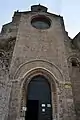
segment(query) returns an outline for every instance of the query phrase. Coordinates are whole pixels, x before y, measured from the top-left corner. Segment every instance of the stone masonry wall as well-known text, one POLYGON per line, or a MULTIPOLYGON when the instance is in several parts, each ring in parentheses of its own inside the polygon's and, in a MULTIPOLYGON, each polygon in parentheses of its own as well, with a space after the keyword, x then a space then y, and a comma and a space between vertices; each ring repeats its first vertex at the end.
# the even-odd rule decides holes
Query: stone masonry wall
MULTIPOLYGON (((10 79, 14 79, 15 82, 14 76, 16 72, 18 69, 20 70, 20 66, 22 66, 26 64, 28 62, 36 60, 44 60, 49 62, 53 64, 59 68, 62 73, 63 79, 59 79, 59 83, 60 81, 62 83, 64 87, 63 92, 60 96, 62 100, 61 102, 62 106, 62 109, 61 118, 59 114, 59 118, 61 120, 75 120, 74 114, 74 110, 72 94, 72 87, 66 88, 69 84, 71 84, 69 76, 67 61, 66 56, 66 52, 64 42, 65 39, 63 34, 63 30, 62 26, 60 22, 61 22, 60 17, 53 15, 45 13, 38 13, 39 14, 37 15, 45 15, 51 19, 51 25, 50 29, 44 30, 39 30, 35 28, 32 27, 31 22, 32 17, 38 14, 36 13, 34 12, 32 13, 28 13, 27 15, 23 13, 21 17, 19 27, 14 50, 11 64, 10 71, 10 79), (61 96, 62 94, 62 98, 61 96)), ((36 62, 34 67, 34 62, 31 67, 32 68, 41 67, 43 65, 41 64, 36 62)), ((24 71, 26 69, 31 70, 28 64, 28 67, 24 67, 26 68, 21 70, 23 71, 20 71, 19 70, 19 74, 20 76, 22 72, 24 73, 24 71)), ((61 108, 61 106, 59 106, 59 112, 60 114, 61 108)), ((45 66, 46 66, 44 62, 43 68, 45 66)), ((50 70, 51 72, 55 69, 51 68, 53 70, 50 70)), ((23 73, 23 76, 20 77, 23 77, 24 75, 23 73)), ((14 94, 14 89, 13 92, 14 94)), ((26 72, 28 72, 27 70, 26 72)))
MULTIPOLYGON (((57 106, 58 110, 58 115, 55 115, 55 119, 58 120, 75 120, 75 116, 73 100, 74 97, 76 111, 78 108, 78 112, 77 115, 79 116, 80 109, 78 106, 80 103, 80 97, 76 96, 79 95, 79 87, 78 85, 79 81, 78 76, 79 78, 79 72, 76 71, 80 69, 73 70, 71 74, 71 72, 68 67, 69 63, 67 59, 72 55, 75 53, 77 53, 76 50, 72 50, 70 42, 70 40, 64 29, 62 17, 53 14, 41 12, 23 12, 21 13, 17 11, 14 15, 12 22, 7 24, 3 26, 2 31, 0 35, 0 120, 20 120, 20 114, 19 116, 21 93, 20 95, 23 79, 24 77, 31 69, 40 68, 40 67, 45 69, 52 73, 52 74, 55 78, 57 83, 57 90, 58 102, 57 106), (46 30, 42 30, 38 29, 32 27, 31 22, 32 18, 37 15, 43 15, 49 17, 51 20, 51 26, 50 28, 46 30), (72 88, 73 90, 73 95, 72 92, 72 88), (77 83, 76 81, 77 78, 77 83)), ((78 117, 76 118, 79 120, 78 117)))

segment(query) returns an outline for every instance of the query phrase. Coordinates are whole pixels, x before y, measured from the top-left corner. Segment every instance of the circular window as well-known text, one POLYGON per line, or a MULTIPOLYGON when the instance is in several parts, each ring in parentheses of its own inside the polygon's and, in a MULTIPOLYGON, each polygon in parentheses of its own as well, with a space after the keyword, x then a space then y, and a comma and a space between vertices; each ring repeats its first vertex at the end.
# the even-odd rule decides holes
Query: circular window
POLYGON ((32 26, 38 29, 46 29, 50 28, 51 23, 49 19, 50 18, 48 18, 44 16, 38 16, 34 18, 33 18, 31 22, 32 26))

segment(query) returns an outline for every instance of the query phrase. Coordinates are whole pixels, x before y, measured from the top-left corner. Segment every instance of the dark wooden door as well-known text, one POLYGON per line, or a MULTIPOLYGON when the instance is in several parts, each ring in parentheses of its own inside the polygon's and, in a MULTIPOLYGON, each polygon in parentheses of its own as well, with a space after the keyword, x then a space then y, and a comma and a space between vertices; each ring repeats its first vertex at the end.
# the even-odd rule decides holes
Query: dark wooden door
POLYGON ((49 84, 47 79, 43 76, 38 75, 38 76, 33 77, 31 81, 28 86, 28 92, 27 101, 28 99, 27 105, 28 111, 26 112, 29 117, 28 116, 26 120, 32 120, 30 119, 35 120, 52 120, 52 112, 51 97, 51 93, 50 84, 49 84))

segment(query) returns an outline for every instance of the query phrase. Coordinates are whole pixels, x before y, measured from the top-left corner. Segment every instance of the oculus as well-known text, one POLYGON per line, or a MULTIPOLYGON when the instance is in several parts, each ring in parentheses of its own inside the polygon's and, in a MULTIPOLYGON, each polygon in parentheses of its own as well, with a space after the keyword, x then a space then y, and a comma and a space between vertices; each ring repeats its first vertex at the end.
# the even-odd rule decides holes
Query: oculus
POLYGON ((46 29, 50 28, 51 24, 51 20, 48 18, 44 16, 41 15, 39 16, 34 17, 31 21, 32 26, 38 29, 46 29))

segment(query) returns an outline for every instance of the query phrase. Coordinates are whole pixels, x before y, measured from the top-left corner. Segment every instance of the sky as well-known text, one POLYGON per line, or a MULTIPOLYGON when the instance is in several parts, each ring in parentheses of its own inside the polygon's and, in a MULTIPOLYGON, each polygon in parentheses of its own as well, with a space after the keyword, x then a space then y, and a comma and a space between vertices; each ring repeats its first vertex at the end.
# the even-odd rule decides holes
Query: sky
POLYGON ((80 33, 80 0, 0 0, 0 31, 2 27, 2 25, 3 25, 11 21, 12 19, 12 15, 13 17, 14 11, 20 10, 18 11, 26 11, 30 10, 31 5, 39 4, 40 2, 40 4, 45 6, 48 7, 48 12, 49 12, 63 16, 65 26, 66 30, 67 31, 69 36, 72 38, 74 38, 78 33, 79 31, 80 33))

